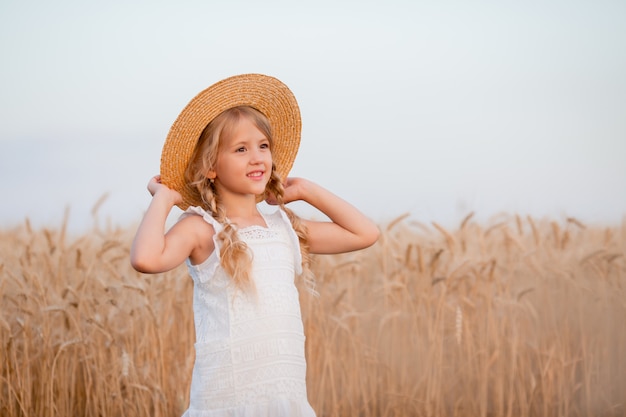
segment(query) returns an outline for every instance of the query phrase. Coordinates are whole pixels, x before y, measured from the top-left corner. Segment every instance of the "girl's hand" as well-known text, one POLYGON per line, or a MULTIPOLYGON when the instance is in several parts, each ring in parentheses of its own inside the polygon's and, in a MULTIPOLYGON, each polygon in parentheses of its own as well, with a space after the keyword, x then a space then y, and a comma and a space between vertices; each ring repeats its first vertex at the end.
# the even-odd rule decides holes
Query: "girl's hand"
POLYGON ((304 180, 300 178, 294 178, 288 177, 284 185, 285 192, 284 195, 284 200, 286 204, 293 201, 302 200, 302 188, 304 180))
MULTIPOLYGON (((301 190, 302 184, 304 180, 300 178, 295 178, 289 177, 283 184, 284 188, 283 203, 287 204, 294 201, 301 200, 301 190)), ((277 205, 278 203, 275 197, 272 193, 266 200, 267 203, 271 205, 277 205)))
POLYGON ((156 175, 150 179, 147 188, 151 195, 154 197, 157 193, 166 195, 172 202, 173 205, 175 205, 182 202, 182 196, 176 191, 171 189, 162 183, 160 175, 156 175))

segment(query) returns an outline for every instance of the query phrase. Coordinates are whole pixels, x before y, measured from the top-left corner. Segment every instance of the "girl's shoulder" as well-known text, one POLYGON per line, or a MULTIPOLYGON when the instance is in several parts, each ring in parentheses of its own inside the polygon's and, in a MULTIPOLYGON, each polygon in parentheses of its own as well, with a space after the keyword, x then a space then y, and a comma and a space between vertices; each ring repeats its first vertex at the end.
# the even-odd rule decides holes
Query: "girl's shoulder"
POLYGON ((202 209, 198 207, 194 207, 186 210, 180 217, 175 227, 181 228, 182 233, 192 237, 195 243, 194 248, 191 252, 189 258, 192 264, 199 264, 203 262, 207 259, 217 246, 217 234, 221 229, 219 224, 212 216, 202 209))
POLYGON ((283 224, 292 225, 287 214, 285 211, 279 208, 274 209, 276 210, 270 211, 266 211, 263 215, 266 221, 269 220, 271 223, 285 225, 283 224))
POLYGON ((202 208, 197 206, 193 206, 186 209, 181 215, 178 220, 178 222, 183 222, 183 221, 196 223, 199 224, 206 224, 211 225, 214 233, 218 233, 224 228, 212 215, 202 208))
POLYGON ((279 208, 275 208, 277 209, 272 211, 273 210, 262 211, 262 216, 266 224, 268 229, 273 230, 279 231, 281 230, 289 233, 293 232, 293 227, 291 222, 286 212, 279 208))

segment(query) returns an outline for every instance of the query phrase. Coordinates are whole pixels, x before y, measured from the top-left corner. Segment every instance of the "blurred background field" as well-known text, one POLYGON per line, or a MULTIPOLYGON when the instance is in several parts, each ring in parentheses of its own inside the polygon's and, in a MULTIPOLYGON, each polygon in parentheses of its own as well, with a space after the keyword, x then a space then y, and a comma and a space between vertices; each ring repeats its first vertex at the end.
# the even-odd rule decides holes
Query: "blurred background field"
MULTIPOLYGON (((309 399, 320 416, 626 416, 626 222, 609 226, 590 226, 573 218, 541 219, 510 214, 482 222, 468 215, 458 227, 446 229, 436 223, 420 224, 406 215, 380 225, 383 234, 378 244, 364 251, 338 256, 317 256, 314 265, 320 298, 302 292, 302 307, 307 339, 309 399)), ((164 275, 146 276, 133 271, 127 258, 134 229, 94 224, 93 230, 80 234, 69 234, 64 223, 57 227, 35 228, 28 222, 0 231, 0 416, 179 416, 186 407, 193 358, 192 283, 184 266, 164 275)))

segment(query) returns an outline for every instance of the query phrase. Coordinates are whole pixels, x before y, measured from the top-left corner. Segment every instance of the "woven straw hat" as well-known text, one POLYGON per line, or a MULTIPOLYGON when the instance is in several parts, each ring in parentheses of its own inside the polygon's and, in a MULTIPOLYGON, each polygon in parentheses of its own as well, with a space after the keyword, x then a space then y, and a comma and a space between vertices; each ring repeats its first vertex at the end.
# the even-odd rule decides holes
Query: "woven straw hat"
POLYGON ((162 150, 160 171, 162 183, 182 194, 183 202, 177 206, 183 210, 191 206, 202 206, 202 200, 196 190, 188 186, 185 180, 185 171, 201 133, 212 120, 225 110, 239 106, 249 106, 263 113, 268 119, 271 125, 273 138, 272 159, 281 178, 285 179, 293 164, 299 147, 301 131, 301 121, 299 107, 293 94, 286 85, 274 77, 258 74, 246 74, 235 76, 222 80, 202 91, 189 102, 172 125, 162 150))

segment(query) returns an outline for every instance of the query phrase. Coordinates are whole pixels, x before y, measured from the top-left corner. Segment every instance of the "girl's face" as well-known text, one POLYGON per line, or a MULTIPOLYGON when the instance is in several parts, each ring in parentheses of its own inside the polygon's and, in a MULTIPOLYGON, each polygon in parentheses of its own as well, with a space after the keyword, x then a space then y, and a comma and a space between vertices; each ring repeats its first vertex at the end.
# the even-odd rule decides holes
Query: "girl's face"
POLYGON ((260 131, 249 117, 243 115, 233 127, 231 132, 223 137, 219 147, 215 170, 215 183, 219 194, 224 198, 227 194, 236 195, 260 195, 264 193, 272 172, 272 158, 269 139, 260 131))

